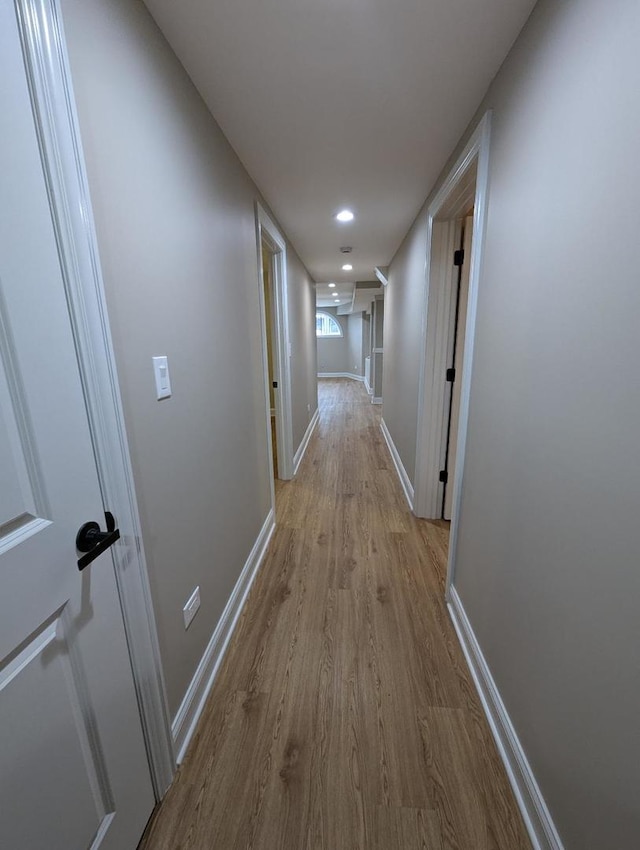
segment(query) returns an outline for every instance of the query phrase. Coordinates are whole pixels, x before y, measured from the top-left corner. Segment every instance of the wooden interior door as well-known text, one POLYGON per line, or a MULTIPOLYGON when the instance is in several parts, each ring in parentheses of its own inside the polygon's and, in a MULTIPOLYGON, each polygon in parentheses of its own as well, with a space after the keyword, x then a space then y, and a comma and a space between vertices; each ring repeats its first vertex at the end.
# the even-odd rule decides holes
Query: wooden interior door
POLYGON ((75 543, 77 531, 86 521, 95 520, 104 528, 104 513, 65 293, 13 3, 0 3, 0 111, 4 125, 0 138, 0 847, 17 850, 134 850, 155 802, 153 794, 112 561, 108 549, 81 572, 75 543))

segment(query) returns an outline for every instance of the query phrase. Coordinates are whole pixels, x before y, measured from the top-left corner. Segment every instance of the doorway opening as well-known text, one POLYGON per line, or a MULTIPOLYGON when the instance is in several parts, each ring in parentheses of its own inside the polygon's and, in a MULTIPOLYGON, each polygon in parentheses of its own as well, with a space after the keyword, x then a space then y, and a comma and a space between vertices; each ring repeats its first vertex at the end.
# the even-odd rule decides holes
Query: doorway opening
POLYGON ((286 243, 277 226, 261 205, 257 203, 256 210, 260 289, 260 300, 267 423, 267 437, 269 449, 269 473, 272 486, 272 505, 275 511, 275 478, 287 480, 293 478, 293 442, 292 431, 290 347, 287 302, 286 243))
POLYGON ((382 404, 383 365, 383 343, 384 321, 384 294, 375 296, 371 304, 370 343, 371 357, 370 374, 371 372, 372 404, 382 404))
POLYGON ((276 411, 276 394, 278 387, 277 375, 275 367, 274 342, 275 324, 273 306, 273 270, 274 256, 263 240, 261 247, 262 255, 262 276, 265 312, 265 327, 269 398, 270 418, 271 446, 273 477, 278 479, 278 427, 276 411))
POLYGON ((486 112, 462 153, 429 206, 425 299, 417 429, 414 511, 418 517, 451 520, 447 595, 453 579, 457 532, 457 520, 462 487, 477 298, 486 217, 490 123, 490 114, 486 112))
POLYGON ((458 241, 459 247, 454 253, 454 294, 452 308, 452 324, 449 335, 450 347, 446 377, 448 396, 446 404, 444 444, 442 510, 441 519, 451 521, 453 485, 457 454, 457 445, 461 392, 461 383, 466 333, 466 323, 469 287, 469 277, 473 232, 473 206, 459 222, 461 231, 458 241))

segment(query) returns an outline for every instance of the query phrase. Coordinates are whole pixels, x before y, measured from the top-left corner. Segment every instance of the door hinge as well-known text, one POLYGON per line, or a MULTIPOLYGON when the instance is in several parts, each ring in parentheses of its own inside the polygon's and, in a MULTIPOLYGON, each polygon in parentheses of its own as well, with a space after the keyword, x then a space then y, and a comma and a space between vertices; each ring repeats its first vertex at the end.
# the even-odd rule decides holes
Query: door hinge
POLYGON ((277 381, 273 381, 272 384, 273 388, 278 388, 278 383, 277 381))
POLYGON ((441 470, 439 474, 439 481, 444 484, 448 483, 448 471, 446 470, 441 470))
POLYGON ((455 368, 448 368, 446 371, 446 382, 451 382, 452 384, 455 380, 456 371, 455 368))
POLYGON ((454 251, 454 266, 462 266, 464 261, 464 249, 459 249, 454 251))

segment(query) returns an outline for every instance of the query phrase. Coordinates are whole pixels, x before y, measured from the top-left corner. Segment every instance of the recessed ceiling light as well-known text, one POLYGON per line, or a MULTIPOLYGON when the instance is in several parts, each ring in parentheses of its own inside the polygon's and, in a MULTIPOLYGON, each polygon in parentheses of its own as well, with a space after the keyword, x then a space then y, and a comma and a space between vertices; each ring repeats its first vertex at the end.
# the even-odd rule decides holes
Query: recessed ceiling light
POLYGON ((342 270, 345 271, 351 271, 353 268, 352 264, 345 264, 343 265, 342 266, 342 270))
POLYGON ((336 286, 336 284, 334 283, 330 283, 327 285, 331 288, 335 288, 336 286))
POLYGON ((343 209, 335 216, 338 221, 343 222, 351 222, 354 218, 354 214, 351 210, 347 209, 343 209))

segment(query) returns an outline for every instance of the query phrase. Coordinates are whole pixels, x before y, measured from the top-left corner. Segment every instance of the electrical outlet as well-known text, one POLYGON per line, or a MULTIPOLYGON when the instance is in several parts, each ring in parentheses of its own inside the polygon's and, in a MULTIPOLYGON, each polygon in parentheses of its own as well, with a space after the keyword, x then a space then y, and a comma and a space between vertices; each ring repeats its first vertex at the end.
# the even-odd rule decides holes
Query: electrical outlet
POLYGON ((200 606, 200 591, 199 586, 197 586, 186 603, 183 609, 183 613, 185 630, 188 629, 200 606))
POLYGON ((310 413, 311 411, 311 405, 309 402, 307 405, 307 412, 310 413))

